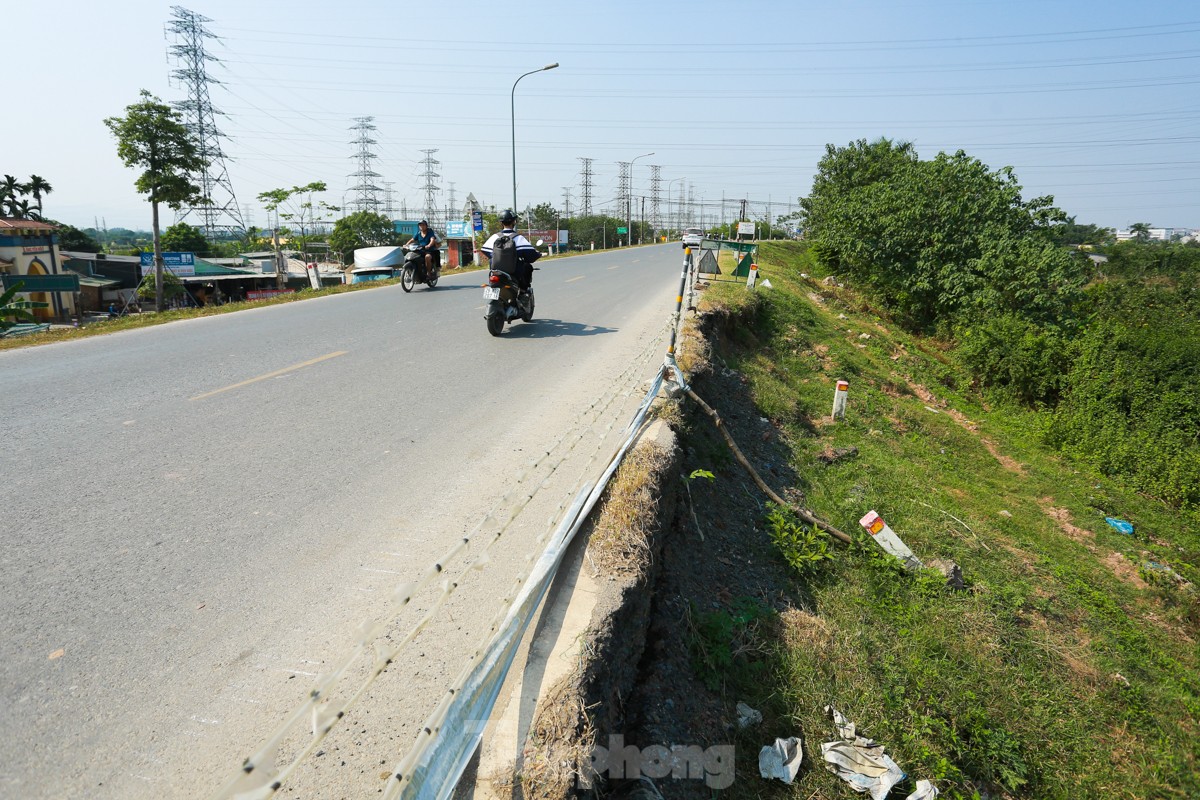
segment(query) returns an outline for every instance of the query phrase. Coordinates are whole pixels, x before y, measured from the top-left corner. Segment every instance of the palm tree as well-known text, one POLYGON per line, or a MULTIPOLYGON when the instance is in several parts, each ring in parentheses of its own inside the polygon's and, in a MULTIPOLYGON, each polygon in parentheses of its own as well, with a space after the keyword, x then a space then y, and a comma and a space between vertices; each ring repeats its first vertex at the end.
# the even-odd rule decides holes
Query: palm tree
POLYGON ((43 210, 42 199, 43 195, 47 195, 53 192, 53 188, 43 177, 36 175, 31 175, 29 181, 26 185, 25 191, 31 193, 37 206, 38 215, 41 216, 43 210))
POLYGON ((29 199, 22 199, 12 203, 11 206, 14 216, 18 219, 32 219, 36 218, 36 213, 31 207, 29 199))
POLYGON ((15 209, 18 196, 22 185, 14 176, 5 174, 3 182, 0 182, 0 213, 15 215, 15 209))
POLYGON ((1131 225, 1129 230, 1135 240, 1140 242, 1144 242, 1148 240, 1150 236, 1150 223, 1139 222, 1131 225))

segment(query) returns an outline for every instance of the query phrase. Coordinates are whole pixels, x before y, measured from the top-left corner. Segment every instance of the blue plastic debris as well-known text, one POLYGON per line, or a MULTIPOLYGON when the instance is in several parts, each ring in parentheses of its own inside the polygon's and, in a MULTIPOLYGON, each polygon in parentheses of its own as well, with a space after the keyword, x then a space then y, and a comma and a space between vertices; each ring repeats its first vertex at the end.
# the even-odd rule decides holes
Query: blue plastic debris
POLYGON ((1119 532, 1126 535, 1132 535, 1134 532, 1134 526, 1129 522, 1110 517, 1106 517, 1105 520, 1109 525, 1119 532))

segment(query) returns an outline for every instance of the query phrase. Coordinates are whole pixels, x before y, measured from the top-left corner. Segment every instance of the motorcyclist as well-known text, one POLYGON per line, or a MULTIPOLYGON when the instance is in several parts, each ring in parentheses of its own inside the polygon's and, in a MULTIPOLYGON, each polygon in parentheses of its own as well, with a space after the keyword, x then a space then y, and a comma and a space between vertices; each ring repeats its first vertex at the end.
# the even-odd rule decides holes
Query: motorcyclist
POLYGON ((425 274, 428 276, 433 274, 434 260, 440 258, 439 245, 439 240, 427 220, 421 219, 418 224, 418 233, 412 238, 420 253, 424 254, 425 274))
POLYGON ((510 208, 502 213, 500 220, 502 228, 488 239, 481 249, 491 264, 493 257, 493 251, 496 241, 502 236, 509 236, 516 245, 517 262, 513 277, 521 288, 523 295, 528 293, 531 287, 533 269, 532 265, 542 254, 530 243, 526 237, 516 232, 514 226, 517 220, 517 216, 510 208))

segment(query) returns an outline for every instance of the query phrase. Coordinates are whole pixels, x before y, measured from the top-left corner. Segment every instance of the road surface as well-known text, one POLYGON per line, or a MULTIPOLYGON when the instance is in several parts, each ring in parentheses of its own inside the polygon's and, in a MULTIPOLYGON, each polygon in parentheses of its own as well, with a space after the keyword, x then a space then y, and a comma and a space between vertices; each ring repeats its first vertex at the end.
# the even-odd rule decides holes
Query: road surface
MULTIPOLYGON (((389 625, 387 642, 397 642, 438 593, 427 593, 394 621, 392 594, 478 525, 530 464, 540 463, 495 516, 520 511, 483 570, 462 574, 463 559, 445 572, 464 586, 287 784, 301 797, 371 794, 415 737, 419 725, 480 640, 515 576, 582 482, 594 478, 662 358, 682 257, 677 244, 542 261, 535 278, 538 318, 493 338, 485 332, 479 273, 445 276, 437 289, 386 287, 0 354, 0 535, 0 606, 4 757, 0 764, 0 795, 7 797, 209 797, 304 699, 316 680, 352 653, 356 628, 366 620, 389 625)), ((299 746, 293 737, 279 751, 285 763, 299 746)), ((487 537, 476 536, 468 558, 487 537)))

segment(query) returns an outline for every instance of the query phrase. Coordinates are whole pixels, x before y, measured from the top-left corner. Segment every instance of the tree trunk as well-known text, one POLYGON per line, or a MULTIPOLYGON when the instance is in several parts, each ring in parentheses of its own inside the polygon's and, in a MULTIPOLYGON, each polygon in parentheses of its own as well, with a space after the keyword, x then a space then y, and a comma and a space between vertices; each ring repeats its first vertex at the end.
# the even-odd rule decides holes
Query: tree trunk
POLYGON ((163 261, 161 249, 159 215, 159 209, 157 201, 152 201, 152 236, 154 256, 155 286, 155 303, 156 311, 164 312, 163 261))

